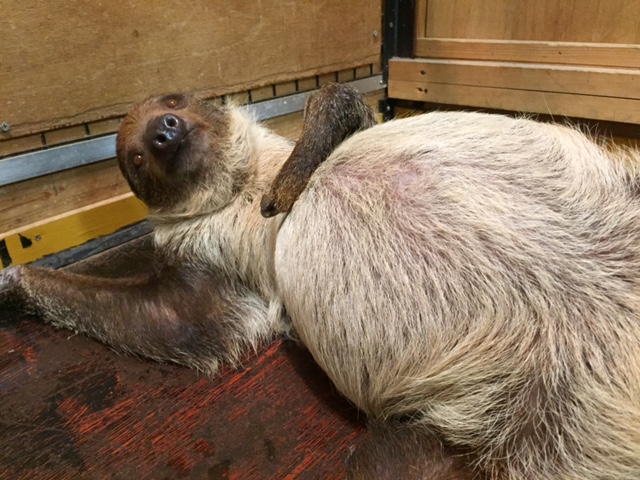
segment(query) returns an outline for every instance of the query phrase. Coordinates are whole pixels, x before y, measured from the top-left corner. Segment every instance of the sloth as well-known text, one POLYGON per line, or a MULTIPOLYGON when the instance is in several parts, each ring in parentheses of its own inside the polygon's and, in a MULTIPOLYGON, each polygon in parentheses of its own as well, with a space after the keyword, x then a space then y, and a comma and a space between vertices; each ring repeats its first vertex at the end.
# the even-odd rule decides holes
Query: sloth
POLYGON ((462 480, 577 479, 619 480, 640 478, 640 210, 636 151, 608 151, 574 128, 497 115, 466 112, 434 112, 378 125, 362 98, 346 86, 328 85, 312 96, 306 107, 303 132, 295 147, 234 106, 215 107, 186 94, 153 97, 136 106, 123 122, 116 141, 119 164, 133 192, 148 205, 154 226, 154 269, 149 274, 110 277, 17 266, 1 272, 1 295, 54 325, 84 332, 123 351, 215 372, 221 363, 235 364, 243 352, 276 335, 292 335, 307 348, 340 392, 370 418, 370 428, 350 460, 349 478, 462 480))

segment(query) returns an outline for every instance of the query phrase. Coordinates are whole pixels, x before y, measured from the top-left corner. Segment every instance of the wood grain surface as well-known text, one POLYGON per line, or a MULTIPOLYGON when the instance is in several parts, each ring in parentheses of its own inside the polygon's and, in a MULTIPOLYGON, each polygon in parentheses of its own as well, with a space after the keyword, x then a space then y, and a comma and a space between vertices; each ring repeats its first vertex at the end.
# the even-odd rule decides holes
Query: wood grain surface
POLYGON ((345 461, 357 442, 364 425, 356 410, 337 394, 329 381, 304 349, 292 342, 275 341, 246 356, 241 369, 223 368, 218 376, 210 378, 187 368, 119 355, 94 340, 43 324, 37 319, 6 309, 0 311, 0 476, 2 480, 120 479, 202 479, 213 480, 336 479, 345 477, 345 461))
POLYGON ((421 19, 427 23, 417 32, 426 31, 426 37, 439 38, 491 39, 537 41, 605 43, 618 44, 640 44, 640 29, 638 29, 638 19, 640 15, 640 1, 636 0, 433 0, 418 0, 418 11, 426 12, 426 17, 421 19))
POLYGON ((130 188, 119 170, 116 160, 114 159, 59 172, 4 186, 0 190, 0 238, 9 231, 65 213, 98 202, 130 192, 130 188))
POLYGON ((640 31, 637 26, 640 15, 640 0, 543 0, 532 2, 525 0, 416 0, 415 54, 426 63, 420 66, 396 63, 390 74, 389 89, 391 97, 418 101, 579 117, 617 122, 640 123, 638 114, 640 50, 640 31))
POLYGON ((381 0, 326 1, 264 0, 257 2, 229 2, 221 0, 197 0, 190 2, 148 2, 137 0, 110 2, 8 0, 3 3, 3 38, 0 62, 0 121, 11 124, 10 136, 17 136, 124 114, 133 103, 153 94, 174 91, 186 91, 208 96, 249 89, 376 62, 380 55, 380 38, 372 34, 381 28, 381 0))
POLYGON ((595 44, 591 43, 571 43, 500 40, 447 39, 417 38, 416 43, 416 57, 430 58, 516 62, 573 65, 586 65, 600 67, 640 68, 640 45, 595 44))
POLYGON ((389 96, 393 98, 454 105, 459 105, 492 109, 548 114, 563 117, 572 117, 628 123, 640 124, 640 100, 632 99, 525 90, 514 88, 500 88, 471 86, 456 84, 448 84, 395 80, 389 79, 389 96))
POLYGON ((637 69, 597 68, 592 67, 508 62, 422 59, 410 60, 395 59, 390 61, 390 76, 395 80, 418 82, 424 81, 432 83, 524 90, 633 99, 640 100, 640 73, 637 69))

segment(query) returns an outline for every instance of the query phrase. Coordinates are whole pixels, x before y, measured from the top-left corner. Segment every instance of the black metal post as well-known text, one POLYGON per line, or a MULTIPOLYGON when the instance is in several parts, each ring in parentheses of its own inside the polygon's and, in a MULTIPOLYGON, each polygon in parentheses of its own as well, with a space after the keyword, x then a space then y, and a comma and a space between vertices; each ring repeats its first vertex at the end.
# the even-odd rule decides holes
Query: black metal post
MULTIPOLYGON (((414 58, 415 28, 415 0, 385 0, 385 6, 383 18, 384 23, 383 50, 383 78, 385 83, 388 83, 389 73, 389 60, 394 57, 409 58, 414 58)), ((391 99, 386 98, 380 101, 380 110, 386 120, 393 118, 393 103, 391 99)))

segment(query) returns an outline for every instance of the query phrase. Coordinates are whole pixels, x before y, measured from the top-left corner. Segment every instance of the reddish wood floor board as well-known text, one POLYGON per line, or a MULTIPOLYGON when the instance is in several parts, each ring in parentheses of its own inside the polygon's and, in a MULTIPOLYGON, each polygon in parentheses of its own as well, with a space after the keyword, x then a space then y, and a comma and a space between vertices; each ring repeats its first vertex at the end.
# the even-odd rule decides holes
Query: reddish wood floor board
POLYGON ((363 427, 363 422, 356 410, 337 394, 327 378, 303 348, 291 342, 277 341, 263 347, 255 354, 246 357, 241 370, 223 369, 219 377, 209 378, 187 368, 119 355, 96 341, 65 330, 60 330, 10 310, 0 311, 0 479, 233 479, 336 479, 345 477, 345 461, 363 427))

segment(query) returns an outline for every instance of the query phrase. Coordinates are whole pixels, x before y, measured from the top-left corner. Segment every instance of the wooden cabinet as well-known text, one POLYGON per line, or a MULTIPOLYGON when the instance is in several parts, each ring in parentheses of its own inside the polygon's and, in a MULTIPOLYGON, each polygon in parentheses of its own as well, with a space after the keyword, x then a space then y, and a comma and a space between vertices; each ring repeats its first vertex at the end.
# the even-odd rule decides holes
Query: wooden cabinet
POLYGON ((640 124, 640 0, 417 0, 415 8, 414 58, 394 58, 389 61, 389 97, 393 98, 447 104, 530 112, 640 124))

